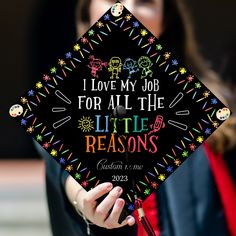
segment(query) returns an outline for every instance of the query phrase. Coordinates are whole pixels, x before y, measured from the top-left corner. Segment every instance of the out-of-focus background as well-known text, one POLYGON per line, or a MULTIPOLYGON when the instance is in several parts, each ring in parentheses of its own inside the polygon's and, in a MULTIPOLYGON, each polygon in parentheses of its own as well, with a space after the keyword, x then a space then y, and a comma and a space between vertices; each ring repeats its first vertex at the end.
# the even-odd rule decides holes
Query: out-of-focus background
MULTIPOLYGON (((32 141, 22 128, 11 119, 8 114, 8 109, 24 92, 28 90, 55 61, 58 56, 62 55, 75 39, 75 32, 74 11, 76 0, 13 0, 9 1, 1 1, 0 14, 0 27, 1 31, 0 44, 1 53, 0 62, 1 72, 0 97, 0 113, 1 117, 0 130, 0 235, 6 236, 51 235, 49 224, 44 183, 44 165, 33 146, 32 141)), ((236 1, 230 0, 224 2, 219 0, 201 0, 195 1, 187 0, 195 25, 195 30, 202 54, 211 62, 212 67, 226 80, 236 80, 233 76, 236 47, 235 11, 236 7, 236 1)))
POLYGON ((10 160, 5 157, 6 160, 1 160, 0 165, 0 236, 49 236, 51 235, 50 231, 44 186, 44 167, 42 161, 31 159, 33 160, 10 160))

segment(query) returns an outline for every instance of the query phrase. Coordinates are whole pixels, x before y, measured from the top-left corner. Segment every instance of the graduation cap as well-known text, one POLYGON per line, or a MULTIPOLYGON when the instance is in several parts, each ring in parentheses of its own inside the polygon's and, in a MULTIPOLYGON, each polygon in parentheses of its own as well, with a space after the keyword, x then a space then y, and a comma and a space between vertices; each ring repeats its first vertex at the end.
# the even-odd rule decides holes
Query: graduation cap
POLYGON ((88 191, 103 182, 112 182, 114 186, 118 185, 123 188, 122 198, 126 201, 125 208, 128 213, 132 213, 135 208, 135 200, 139 199, 144 200, 164 182, 231 114, 230 110, 184 65, 138 20, 121 3, 117 2, 76 42, 72 46, 65 55, 59 58, 57 63, 14 105, 10 109, 10 115, 15 118, 28 133, 84 188, 88 191))

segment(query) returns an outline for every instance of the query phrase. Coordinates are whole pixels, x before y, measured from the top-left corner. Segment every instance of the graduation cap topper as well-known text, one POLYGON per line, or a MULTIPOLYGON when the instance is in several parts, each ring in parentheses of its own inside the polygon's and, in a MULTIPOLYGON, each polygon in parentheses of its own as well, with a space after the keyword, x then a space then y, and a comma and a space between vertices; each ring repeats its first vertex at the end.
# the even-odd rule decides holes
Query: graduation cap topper
POLYGON ((123 188, 123 197, 126 201, 126 209, 131 213, 134 209, 134 193, 144 200, 197 149, 212 132, 220 126, 230 115, 231 111, 215 97, 208 88, 204 86, 186 66, 180 63, 173 53, 164 48, 157 38, 152 35, 119 1, 110 8, 71 48, 65 55, 58 60, 58 64, 54 66, 14 105, 10 109, 10 115, 15 118, 28 133, 79 183, 88 191, 99 184, 108 181, 123 188))

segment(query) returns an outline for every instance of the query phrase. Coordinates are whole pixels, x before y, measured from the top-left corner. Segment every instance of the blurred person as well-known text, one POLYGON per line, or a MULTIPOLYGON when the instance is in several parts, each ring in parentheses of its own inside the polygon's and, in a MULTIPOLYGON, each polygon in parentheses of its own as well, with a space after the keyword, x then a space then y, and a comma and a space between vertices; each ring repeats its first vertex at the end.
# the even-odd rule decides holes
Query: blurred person
MULTIPOLYGON (((219 236, 236 235, 235 226, 233 216, 236 211, 235 184, 226 162, 236 154, 235 147, 236 138, 235 133, 235 118, 230 118, 202 146, 165 181, 159 188, 157 192, 152 194, 144 203, 144 207, 148 216, 157 235, 170 236, 193 236, 198 235, 205 236, 219 236)), ((46 177, 48 204, 50 213, 53 236, 80 236, 87 235, 87 229, 89 225, 91 235, 97 236, 114 235, 137 235, 145 236, 145 233, 133 216, 129 216, 119 225, 118 220, 125 202, 120 196, 123 190, 118 186, 114 188, 110 183, 104 183, 87 192, 40 147, 40 151, 46 162, 46 177), (97 199, 107 193, 110 193, 101 203, 97 204, 97 199), (75 210, 74 201, 78 203, 75 210)), ((129 0, 122 2, 151 32, 161 40, 162 44, 175 53, 177 57, 185 63, 225 104, 231 105, 232 101, 230 93, 214 72, 210 70, 198 51, 188 13, 186 8, 181 0, 129 0)), ((76 11, 77 15, 77 30, 80 37, 115 2, 107 0, 80 0, 76 11)), ((236 167, 231 167, 231 171, 235 171, 236 167)))

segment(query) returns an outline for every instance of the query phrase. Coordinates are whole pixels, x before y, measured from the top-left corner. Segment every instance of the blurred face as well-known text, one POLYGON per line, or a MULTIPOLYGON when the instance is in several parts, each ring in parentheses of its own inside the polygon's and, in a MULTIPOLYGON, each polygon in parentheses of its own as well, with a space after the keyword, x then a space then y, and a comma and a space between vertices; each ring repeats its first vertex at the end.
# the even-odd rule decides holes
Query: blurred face
MULTIPOLYGON (((163 0, 123 0, 125 1, 121 1, 128 10, 139 20, 147 27, 155 36, 159 37, 161 34, 163 30, 163 0)), ((91 25, 95 23, 115 2, 114 0, 92 0, 91 2, 90 9, 90 13, 91 25)))

